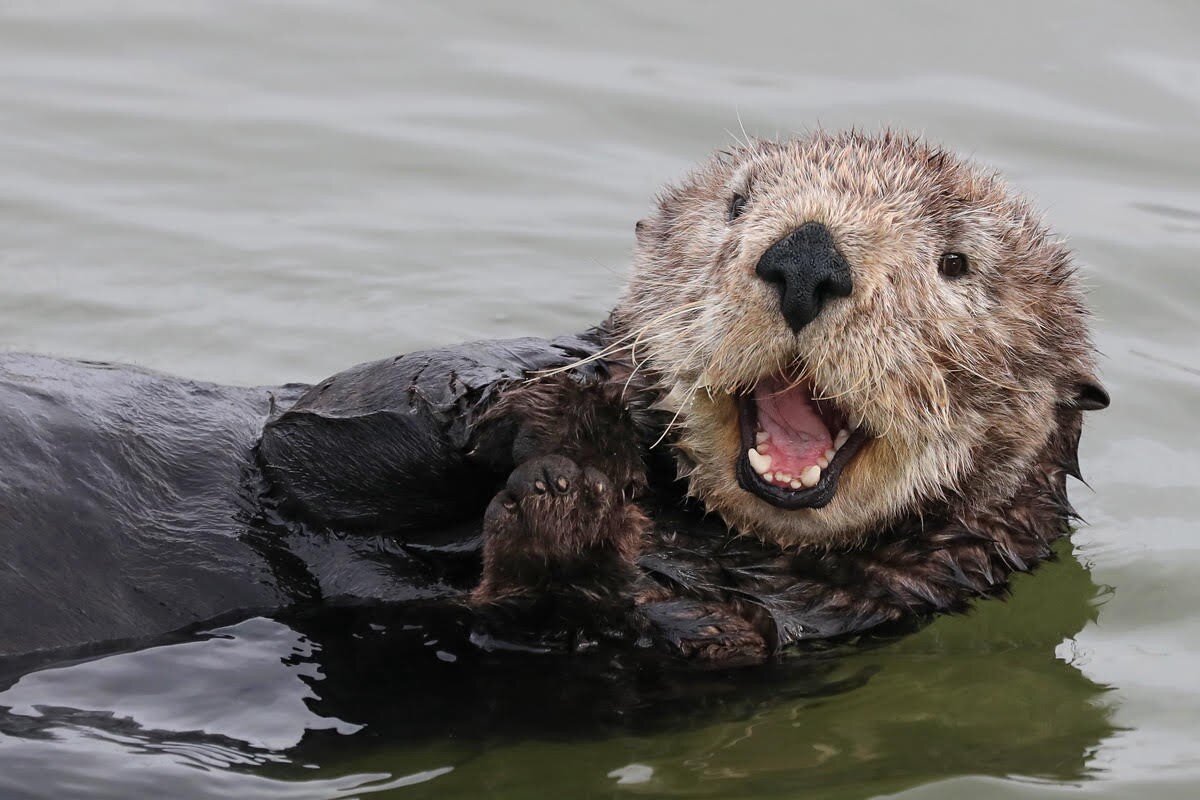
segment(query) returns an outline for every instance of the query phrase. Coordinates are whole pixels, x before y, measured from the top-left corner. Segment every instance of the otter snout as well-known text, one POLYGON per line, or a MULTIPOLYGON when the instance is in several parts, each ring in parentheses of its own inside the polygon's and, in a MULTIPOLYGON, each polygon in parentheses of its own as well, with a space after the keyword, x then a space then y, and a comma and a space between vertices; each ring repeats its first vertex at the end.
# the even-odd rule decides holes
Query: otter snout
POLYGON ((837 249, 830 232, 824 224, 809 221, 771 246, 760 259, 756 267, 756 275, 779 289, 781 311, 786 322, 793 331, 797 332, 817 317, 829 298, 849 296, 853 287, 849 264, 837 249))

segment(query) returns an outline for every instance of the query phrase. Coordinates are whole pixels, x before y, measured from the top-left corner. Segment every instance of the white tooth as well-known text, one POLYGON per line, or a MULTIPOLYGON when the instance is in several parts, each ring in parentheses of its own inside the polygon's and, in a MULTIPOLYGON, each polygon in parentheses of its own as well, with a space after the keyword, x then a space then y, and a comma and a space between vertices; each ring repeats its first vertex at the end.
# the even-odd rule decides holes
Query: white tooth
POLYGON ((756 444, 760 445, 770 441, 770 434, 765 431, 757 431, 755 438, 756 444))
POLYGON ((829 464, 829 459, 822 457, 817 460, 817 464, 822 470, 828 468, 829 464))
POLYGON ((821 468, 816 465, 811 465, 804 470, 800 476, 800 480, 804 487, 809 488, 816 486, 820 480, 821 474, 821 468))
POLYGON ((748 453, 748 458, 751 465, 754 470, 761 475, 767 472, 771 466, 771 457, 767 455, 762 454, 752 448, 748 453))
POLYGON ((789 485, 794 490, 801 488, 802 484, 799 480, 792 480, 789 485))
POLYGON ((836 449, 830 449, 824 452, 824 458, 828 461, 832 461, 836 454, 836 449))
POLYGON ((773 473, 768 472, 761 475, 765 481, 769 482, 773 482, 775 477, 773 473))
POLYGON ((838 433, 834 441, 834 449, 836 450, 841 448, 849 438, 850 434, 848 430, 842 428, 838 433))
POLYGON ((777 482, 786 484, 792 480, 792 476, 788 473, 782 472, 777 472, 774 477, 777 482))

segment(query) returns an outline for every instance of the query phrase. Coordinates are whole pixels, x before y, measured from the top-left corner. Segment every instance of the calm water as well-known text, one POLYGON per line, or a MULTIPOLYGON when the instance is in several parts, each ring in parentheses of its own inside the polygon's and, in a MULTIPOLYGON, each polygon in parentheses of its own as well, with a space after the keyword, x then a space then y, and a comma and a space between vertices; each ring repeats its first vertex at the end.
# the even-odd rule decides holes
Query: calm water
POLYGON ((0 668, 0 797, 344 798, 803 797, 1195 797, 1200 791, 1200 355, 1200 8, 1187 3, 831 4, 803 12, 799 4, 382 2, 88 3, 0 3, 0 341, 9 348, 126 361, 230 383, 314 380, 365 359, 469 338, 574 331, 598 319, 615 299, 630 252, 633 226, 659 185, 745 131, 769 137, 819 125, 913 128, 998 167, 1035 198, 1077 249, 1093 293, 1112 410, 1089 417, 1082 457, 1094 493, 1076 485, 1073 497, 1090 523, 1046 570, 1017 582, 1015 596, 887 646, 731 676, 625 678, 540 663, 507 662, 480 670, 431 651, 427 661, 388 658, 410 632, 397 620, 252 620, 188 640, 23 675, 0 668))

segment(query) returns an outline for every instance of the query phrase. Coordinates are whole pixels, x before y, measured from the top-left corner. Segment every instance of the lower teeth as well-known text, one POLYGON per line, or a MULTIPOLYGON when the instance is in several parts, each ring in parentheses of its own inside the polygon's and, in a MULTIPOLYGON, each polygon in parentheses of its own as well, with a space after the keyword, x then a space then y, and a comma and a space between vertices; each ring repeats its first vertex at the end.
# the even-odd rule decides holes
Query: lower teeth
POLYGON ((815 464, 806 468, 800 475, 800 481, 806 488, 810 488, 814 486, 819 482, 821 475, 821 468, 815 464))
POLYGON ((821 480, 823 470, 827 469, 834 459, 838 450, 850 439, 851 433, 848 429, 843 428, 836 434, 831 447, 813 464, 806 467, 796 476, 780 471, 771 471, 771 457, 766 453, 771 447, 770 435, 764 431, 757 431, 755 435, 756 447, 747 452, 752 469, 768 483, 795 490, 815 487, 821 480))

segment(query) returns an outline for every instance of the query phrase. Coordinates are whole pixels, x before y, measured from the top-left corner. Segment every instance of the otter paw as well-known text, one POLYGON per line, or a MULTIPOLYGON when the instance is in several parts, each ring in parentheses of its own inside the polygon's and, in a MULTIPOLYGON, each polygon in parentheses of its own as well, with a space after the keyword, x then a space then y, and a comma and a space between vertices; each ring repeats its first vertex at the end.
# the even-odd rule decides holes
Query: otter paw
POLYGON ((737 666, 763 662, 769 655, 769 648, 764 638, 749 621, 724 604, 687 599, 673 599, 643 604, 640 611, 649 624, 652 636, 669 650, 691 661, 710 667, 737 666))
POLYGON ((644 527, 644 518, 635 507, 625 502, 616 486, 605 474, 592 467, 582 467, 562 455, 546 455, 528 460, 511 473, 504 489, 493 498, 484 516, 483 577, 473 596, 477 603, 534 590, 544 593, 562 590, 578 593, 613 585, 614 579, 627 580, 637 554, 644 527))

